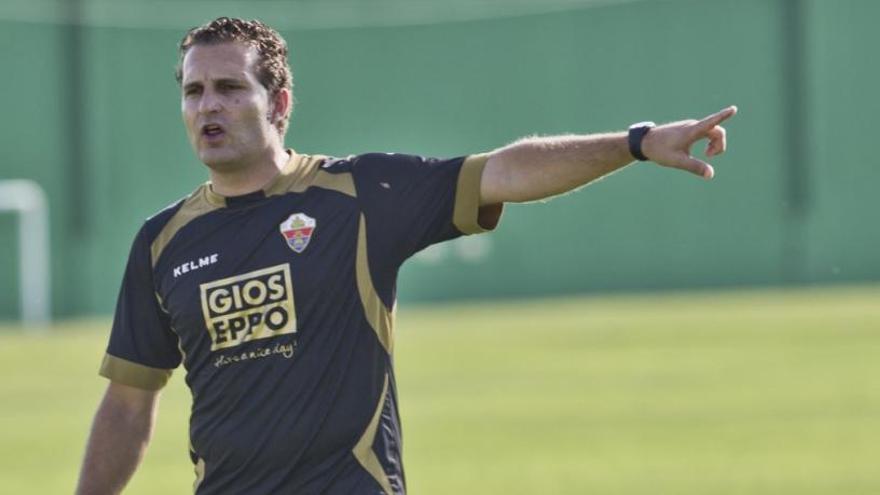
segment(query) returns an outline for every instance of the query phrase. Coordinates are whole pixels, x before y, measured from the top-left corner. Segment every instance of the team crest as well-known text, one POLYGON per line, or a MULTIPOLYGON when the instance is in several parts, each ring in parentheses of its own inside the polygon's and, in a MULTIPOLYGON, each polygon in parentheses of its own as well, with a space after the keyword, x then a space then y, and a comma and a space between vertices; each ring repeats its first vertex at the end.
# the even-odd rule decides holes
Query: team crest
POLYGON ((296 253, 302 253, 308 245, 316 227, 316 220, 302 213, 296 213, 289 216, 285 221, 280 224, 280 232, 284 237, 289 247, 296 253))

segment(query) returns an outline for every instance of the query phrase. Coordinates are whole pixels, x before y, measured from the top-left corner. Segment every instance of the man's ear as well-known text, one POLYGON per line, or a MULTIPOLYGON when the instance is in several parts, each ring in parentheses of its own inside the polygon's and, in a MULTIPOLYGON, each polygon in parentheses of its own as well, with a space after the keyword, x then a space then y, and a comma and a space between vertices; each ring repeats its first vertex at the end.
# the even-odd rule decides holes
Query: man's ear
POLYGON ((292 99, 290 90, 286 88, 282 88, 275 92, 268 117, 271 123, 275 126, 281 120, 286 118, 290 110, 292 99))

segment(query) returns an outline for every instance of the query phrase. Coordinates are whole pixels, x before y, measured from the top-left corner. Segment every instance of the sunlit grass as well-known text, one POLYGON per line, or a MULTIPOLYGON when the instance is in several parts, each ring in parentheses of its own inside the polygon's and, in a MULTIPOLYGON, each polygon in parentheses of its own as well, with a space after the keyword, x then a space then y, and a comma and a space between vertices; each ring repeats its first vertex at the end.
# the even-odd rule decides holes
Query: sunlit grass
MULTIPOLYGON (((556 299, 400 309, 395 349, 409 490, 413 494, 478 493, 482 494, 587 493, 642 494, 880 494, 880 343, 880 287, 782 291, 755 291, 556 299)), ((91 417, 106 382, 96 375, 109 323, 102 319, 63 323, 42 334, 28 335, 13 326, 0 327, 0 484, 4 493, 71 493, 91 417)), ((163 395, 158 428, 146 459, 126 494, 189 493, 193 477, 187 453, 188 393, 178 372, 163 395)))

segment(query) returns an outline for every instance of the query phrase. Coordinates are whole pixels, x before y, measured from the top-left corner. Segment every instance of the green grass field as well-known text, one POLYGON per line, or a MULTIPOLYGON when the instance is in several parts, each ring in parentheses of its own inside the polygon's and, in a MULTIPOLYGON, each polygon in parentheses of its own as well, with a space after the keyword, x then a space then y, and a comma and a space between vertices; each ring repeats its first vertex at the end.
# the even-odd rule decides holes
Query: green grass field
MULTIPOLYGON (((395 352, 401 402, 408 483, 411 494, 824 494, 880 494, 880 287, 578 298, 400 309, 395 352)), ((41 335, 26 335, 11 325, 0 329, 0 492, 19 494, 71 493, 91 417, 106 382, 95 373, 103 351, 108 320, 64 323, 41 335)), ((125 493, 150 495, 189 493, 193 477, 187 454, 188 393, 178 372, 162 398, 158 427, 146 460, 125 493)))

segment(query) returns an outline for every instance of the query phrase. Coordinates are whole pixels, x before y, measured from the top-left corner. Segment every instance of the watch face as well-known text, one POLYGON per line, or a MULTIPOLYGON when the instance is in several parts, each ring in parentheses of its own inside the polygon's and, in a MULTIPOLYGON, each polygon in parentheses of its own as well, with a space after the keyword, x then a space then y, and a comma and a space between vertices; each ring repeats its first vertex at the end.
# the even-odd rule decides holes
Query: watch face
POLYGON ((657 126, 654 122, 650 121, 643 121, 645 122, 641 122, 633 124, 628 128, 630 129, 634 129, 646 127, 649 128, 657 126))

